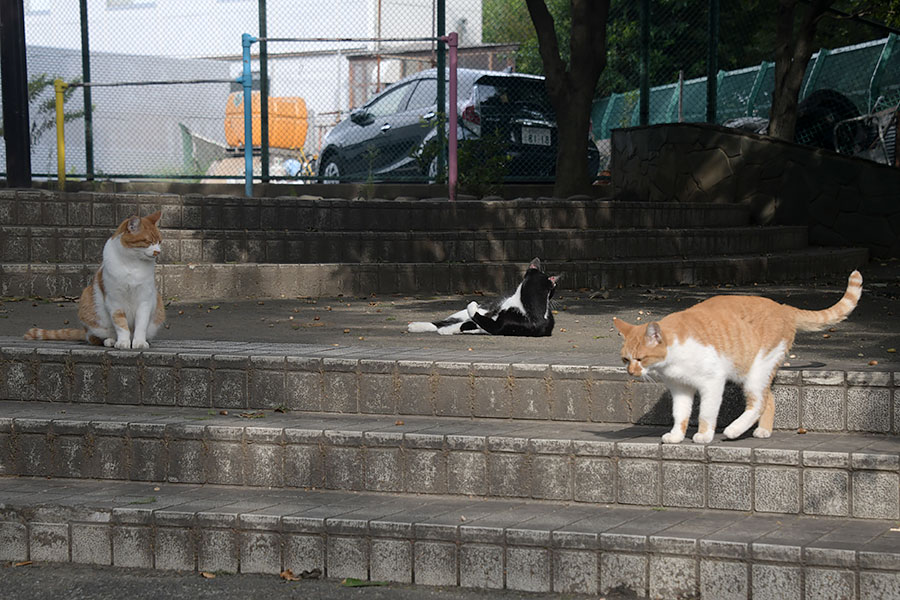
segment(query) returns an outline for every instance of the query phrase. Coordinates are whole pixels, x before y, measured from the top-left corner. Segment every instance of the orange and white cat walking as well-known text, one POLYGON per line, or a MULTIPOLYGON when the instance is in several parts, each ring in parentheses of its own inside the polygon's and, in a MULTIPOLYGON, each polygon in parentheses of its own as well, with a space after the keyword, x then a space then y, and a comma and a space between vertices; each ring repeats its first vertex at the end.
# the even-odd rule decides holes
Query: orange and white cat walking
POLYGON ((663 443, 679 443, 684 439, 692 409, 695 392, 700 394, 698 431, 693 437, 694 443, 708 443, 712 441, 726 380, 742 384, 746 402, 746 410, 723 431, 726 438, 737 438, 758 421, 753 436, 766 439, 771 435, 774 419, 774 399, 770 387, 776 372, 793 343, 797 331, 814 331, 844 320, 856 307, 862 292, 862 276, 857 270, 850 275, 844 297, 830 308, 818 311, 802 310, 757 296, 715 296, 685 310, 671 314, 656 322, 634 326, 614 317, 614 324, 625 339, 620 353, 630 375, 657 377, 668 387, 672 395, 674 423, 672 430, 662 436, 663 443))
POLYGON ((162 212, 158 211, 146 217, 133 216, 122 222, 104 246, 102 263, 90 283, 81 294, 78 304, 78 316, 84 328, 48 330, 33 327, 25 334, 24 339, 87 341, 93 344, 122 349, 146 349, 165 319, 165 311, 161 296, 157 290, 154 277, 156 260, 161 251, 161 235, 157 225, 162 212))

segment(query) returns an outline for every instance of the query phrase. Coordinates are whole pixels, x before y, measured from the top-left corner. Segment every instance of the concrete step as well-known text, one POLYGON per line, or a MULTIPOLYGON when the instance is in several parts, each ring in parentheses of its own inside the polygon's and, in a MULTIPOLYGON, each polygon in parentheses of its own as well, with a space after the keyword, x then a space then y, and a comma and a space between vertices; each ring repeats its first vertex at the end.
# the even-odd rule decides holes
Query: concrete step
POLYGON ((900 597, 900 536, 893 521, 824 518, 789 515, 754 515, 706 510, 611 507, 562 503, 323 491, 246 489, 226 486, 4 478, 0 479, 0 560, 64 562, 188 571, 277 574, 288 568, 296 574, 318 568, 328 578, 348 577, 431 585, 547 592, 600 594, 623 592, 658 598, 727 598, 822 598, 883 599, 900 597))
MULTIPOLYGON (((0 400, 15 400, 250 410, 282 408, 297 412, 494 419, 653 425, 671 426, 671 400, 663 385, 630 379, 620 365, 614 366, 615 354, 602 357, 573 351, 557 357, 519 351, 478 351, 440 349, 439 345, 382 347, 175 340, 159 340, 146 352, 110 350, 71 342, 26 341, 16 337, 0 337, 0 400)), ((863 371, 786 367, 779 370, 773 388, 776 400, 775 429, 787 431, 900 433, 900 412, 896 411, 900 390, 900 374, 885 370, 863 371)), ((727 387, 719 419, 720 424, 729 423, 746 405, 739 388, 727 387)))
MULTIPOLYGON (((526 263, 536 256, 545 261, 558 262, 620 258, 701 257, 738 254, 765 254, 804 249, 807 245, 806 227, 730 227, 714 229, 573 229, 501 231, 381 232, 364 231, 314 232, 283 230, 258 231, 165 229, 160 263, 392 263, 497 262, 526 263)), ((110 232, 110 228, 0 226, 0 263, 89 263, 98 261, 110 232)))
POLYGON ((772 438, 725 441, 719 435, 713 444, 663 445, 659 436, 669 428, 577 423, 422 417, 377 416, 23 402, 0 402, 0 474, 51 478, 108 479, 197 484, 220 484, 278 488, 302 488, 510 498, 681 508, 703 508, 749 512, 900 520, 900 439, 881 435, 776 432, 772 438))
POLYGON ((35 190, 0 190, 0 225, 101 227, 114 228, 123 220, 134 214, 143 215, 162 210, 161 226, 172 229, 334 231, 449 231, 629 228, 677 228, 746 226, 749 222, 749 210, 741 205, 631 202, 609 200, 524 198, 515 200, 463 200, 451 203, 444 199, 351 200, 314 196, 263 198, 220 196, 151 194, 65 193, 35 190))
MULTIPOLYGON (((160 265, 157 270, 157 284, 164 297, 193 301, 222 299, 306 297, 383 294, 441 294, 480 291, 491 293, 510 292, 521 282, 523 265, 505 262, 338 263, 303 264, 215 263, 160 265)), ((640 285, 646 286, 714 284, 725 282, 735 285, 811 280, 820 277, 843 276, 867 262, 867 250, 851 248, 807 248, 767 254, 741 254, 722 256, 588 260, 559 263, 545 262, 545 271, 562 275, 560 289, 607 289, 640 285)), ((97 264, 48 264, 2 263, 0 267, 0 296, 78 296, 97 268, 97 264)))

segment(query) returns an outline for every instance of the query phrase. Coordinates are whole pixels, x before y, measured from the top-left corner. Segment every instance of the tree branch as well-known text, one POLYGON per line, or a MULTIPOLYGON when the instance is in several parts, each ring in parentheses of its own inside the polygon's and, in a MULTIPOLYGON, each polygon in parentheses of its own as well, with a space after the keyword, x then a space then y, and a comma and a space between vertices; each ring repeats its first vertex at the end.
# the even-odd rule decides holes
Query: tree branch
POLYGON ((544 0, 526 0, 527 7, 537 34, 539 49, 548 86, 548 91, 554 100, 561 99, 564 94, 564 87, 560 87, 566 80, 566 68, 560 56, 553 18, 548 9, 544 0), (551 84, 557 89, 551 89, 551 84))

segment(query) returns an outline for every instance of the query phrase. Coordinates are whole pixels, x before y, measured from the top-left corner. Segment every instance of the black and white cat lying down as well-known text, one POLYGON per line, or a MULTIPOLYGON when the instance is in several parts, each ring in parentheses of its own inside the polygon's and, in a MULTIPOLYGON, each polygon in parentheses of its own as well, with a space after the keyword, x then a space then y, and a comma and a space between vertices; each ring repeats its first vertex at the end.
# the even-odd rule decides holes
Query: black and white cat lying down
POLYGON ((541 269, 540 259, 534 258, 527 269, 523 279, 513 294, 484 306, 479 306, 477 302, 470 302, 466 308, 439 321, 431 322, 413 322, 408 325, 408 331, 412 333, 435 332, 444 335, 461 333, 540 337, 551 336, 555 321, 549 305, 554 293, 558 276, 548 276, 541 269))

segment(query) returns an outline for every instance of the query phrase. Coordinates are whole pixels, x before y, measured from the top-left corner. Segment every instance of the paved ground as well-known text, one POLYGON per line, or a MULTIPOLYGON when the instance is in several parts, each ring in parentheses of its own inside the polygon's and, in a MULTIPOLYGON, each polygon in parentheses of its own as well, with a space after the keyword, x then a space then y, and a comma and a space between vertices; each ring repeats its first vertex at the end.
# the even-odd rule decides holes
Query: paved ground
MULTIPOLYGON (((337 580, 319 580, 285 581, 274 575, 240 575, 217 574, 214 579, 206 579, 196 573, 187 573, 65 564, 39 563, 20 567, 0 566, 0 598, 22 600, 118 600, 124 598, 135 600, 154 600, 165 598, 170 600, 239 599, 246 600, 275 598, 315 600, 477 600, 492 599, 503 600, 574 599, 599 598, 578 594, 548 594, 490 590, 483 591, 445 588, 413 587, 399 584, 356 588, 344 586, 337 580)), ((631 600, 636 596, 615 594, 604 596, 608 600, 631 600)))
MULTIPOLYGON (((482 298, 477 291, 464 295, 433 297, 392 296, 307 298, 255 301, 200 303, 173 303, 168 306, 167 326, 157 337, 169 340, 235 340, 265 342, 421 348, 424 354, 435 348, 481 351, 512 351, 546 362, 560 362, 568 355, 590 355, 595 364, 618 364, 621 339, 611 326, 613 315, 632 322, 658 318, 716 294, 729 293, 759 294, 806 309, 826 308, 839 299, 846 285, 845 277, 815 284, 769 285, 742 287, 680 287, 563 291, 555 297, 556 328, 551 338, 514 338, 465 335, 407 334, 406 323, 415 320, 435 320, 465 307, 470 300, 482 298)), ((789 361, 792 367, 821 367, 851 370, 900 369, 900 334, 900 260, 871 262, 864 271, 864 290, 860 304, 848 320, 834 327, 834 331, 799 334, 789 361)), ((0 335, 19 335, 34 325, 49 328, 76 326, 76 303, 62 299, 0 299, 0 335)))

